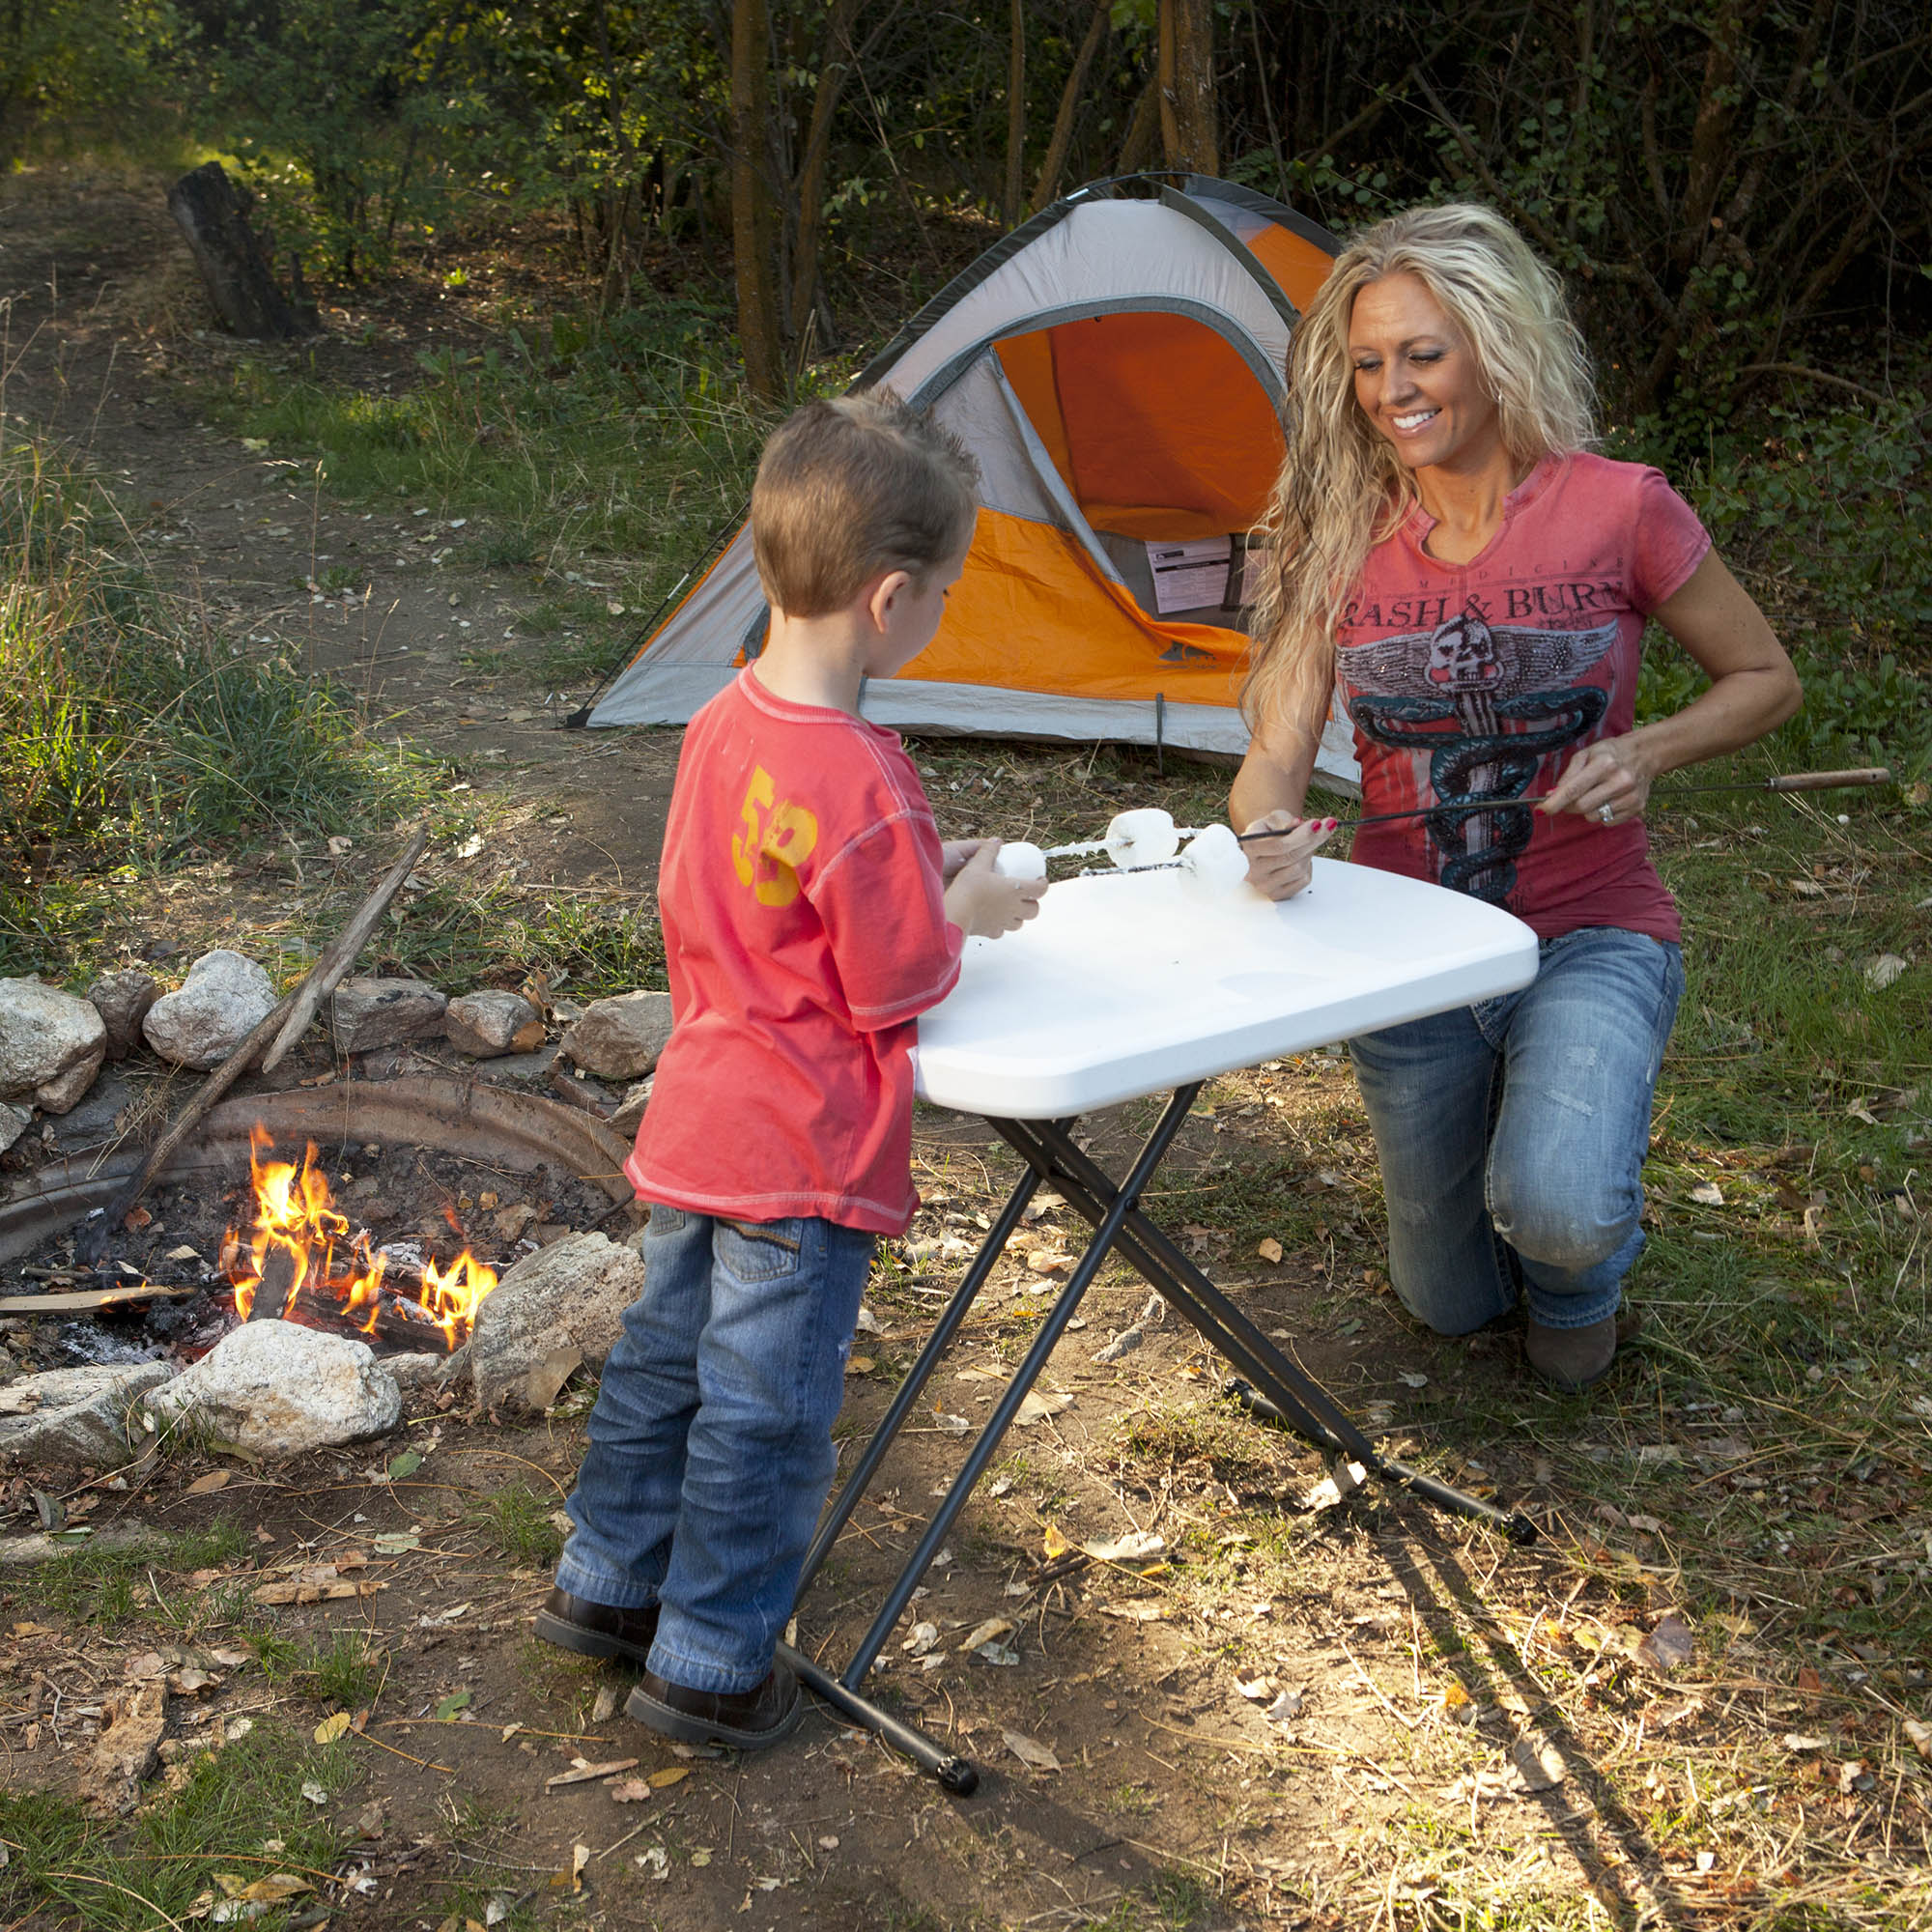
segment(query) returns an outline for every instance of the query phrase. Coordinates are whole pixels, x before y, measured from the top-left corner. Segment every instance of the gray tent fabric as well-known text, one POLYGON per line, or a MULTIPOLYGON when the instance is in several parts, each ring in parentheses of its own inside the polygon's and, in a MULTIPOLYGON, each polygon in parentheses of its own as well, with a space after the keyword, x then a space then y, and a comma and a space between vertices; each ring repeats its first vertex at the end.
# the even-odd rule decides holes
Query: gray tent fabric
MULTIPOLYGON (((982 506, 1062 530, 1079 546, 1095 575, 1122 588, 1151 614, 1151 577, 1142 546, 1092 528, 1007 379, 996 347, 1002 340, 1094 316, 1158 310, 1197 320, 1231 345, 1277 408, 1293 310, 1245 244, 1265 224, 1289 225, 1332 252, 1333 241, 1282 206, 1232 185, 1195 178, 1150 200, 1081 190, 1010 234, 929 303, 860 378, 864 384, 887 384, 955 431, 980 463, 982 506)), ((1025 689, 1023 667, 1006 686, 903 677, 867 682, 861 704, 867 718, 905 731, 1136 743, 1239 755, 1249 735, 1236 706, 1080 697, 1025 689)), ((684 723, 734 677, 741 656, 755 656, 767 615, 747 527, 740 526, 710 570, 588 711, 590 726, 684 723)), ((1317 768, 1346 784, 1357 777, 1348 726, 1331 721, 1317 768)), ((1235 619, 1218 611, 1183 614, 1226 627, 1235 619)))

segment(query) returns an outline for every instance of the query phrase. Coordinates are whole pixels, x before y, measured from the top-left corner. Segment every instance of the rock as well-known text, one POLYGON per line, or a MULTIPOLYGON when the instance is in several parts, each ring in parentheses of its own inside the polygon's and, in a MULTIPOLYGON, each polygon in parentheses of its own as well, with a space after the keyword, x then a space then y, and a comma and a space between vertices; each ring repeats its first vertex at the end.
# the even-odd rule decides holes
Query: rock
POLYGON ((518 994, 498 989, 485 989, 456 998, 448 1004, 443 1019, 444 1034, 457 1050, 479 1059, 532 1052, 545 1042, 544 1023, 534 1008, 518 994))
POLYGON ((60 1137, 64 1146, 72 1146, 91 1135, 103 1136, 113 1130, 121 1114, 135 1097, 128 1084, 120 1072, 110 1067, 88 1092, 84 1099, 62 1119, 60 1137))
POLYGON ((32 1117, 30 1110, 0 1101, 0 1154, 11 1149, 31 1124, 32 1117))
POLYGON ((365 1343, 278 1320, 263 1320, 235 1328, 204 1357, 157 1393, 153 1406, 173 1414, 188 1409, 214 1434, 259 1455, 282 1458, 387 1434, 397 1426, 402 1408, 400 1388, 365 1343))
POLYGON ((559 1350, 578 1350, 585 1365, 600 1366, 620 1334, 624 1312, 643 1290, 644 1266, 637 1253, 595 1231, 567 1236, 512 1265, 481 1305, 468 1349, 475 1396, 484 1406, 527 1406, 530 1373, 555 1361, 559 1350))
POLYGON ((150 974, 133 968, 103 975, 88 987, 86 997, 101 1016, 107 1032, 107 1057, 118 1062, 142 1041, 142 1022, 159 995, 159 984, 150 974))
POLYGON ((578 1065, 603 1079, 633 1081, 651 1072, 672 1033, 671 997, 667 993, 639 991, 592 1002, 564 1037, 561 1050, 578 1065))
POLYGON ((429 983, 415 980, 355 977, 344 980, 332 995, 331 1033, 337 1050, 344 1053, 362 1052, 422 1037, 441 1032, 447 1003, 444 994, 429 983))
POLYGON ((221 1064, 276 1005, 273 985, 267 972, 259 964, 229 949, 216 949, 194 960, 181 988, 156 1000, 142 1022, 143 1037, 157 1055, 175 1065, 206 1070, 221 1064))
POLYGON ((52 1111, 63 1112, 80 1098, 106 1051, 106 1026, 98 1010, 88 1002, 33 979, 0 979, 0 1099, 32 1099, 52 1111), (74 1072, 93 1063, 83 1079, 74 1072), (55 1105, 42 1096, 45 1093, 64 1105, 55 1105), (80 1078, 77 1087, 69 1077, 80 1078))
POLYGON ((0 1388, 0 1461, 30 1464, 112 1466, 131 1459, 128 1417, 132 1406, 170 1380, 174 1370, 164 1362, 114 1365, 94 1365, 45 1372, 21 1378, 0 1388))
POLYGON ((418 1351, 392 1355, 384 1358, 382 1365, 402 1389, 434 1387, 440 1381, 449 1358, 446 1354, 418 1351))
POLYGON ((639 1130, 654 1083, 654 1078, 647 1078, 628 1088, 616 1111, 607 1122, 612 1131, 621 1135, 634 1137, 639 1130))
POLYGON ((66 1115, 86 1095, 105 1061, 106 1054, 104 1046, 53 1080, 43 1083, 35 1090, 35 1100, 46 1113, 53 1115, 66 1115))

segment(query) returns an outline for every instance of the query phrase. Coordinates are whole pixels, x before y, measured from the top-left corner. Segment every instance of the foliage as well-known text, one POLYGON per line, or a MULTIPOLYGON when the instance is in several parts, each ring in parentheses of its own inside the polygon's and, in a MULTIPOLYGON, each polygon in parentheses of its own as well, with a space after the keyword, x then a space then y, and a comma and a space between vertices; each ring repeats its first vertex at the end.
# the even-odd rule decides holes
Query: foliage
POLYGON ((0 1833, 12 1855, 0 1873, 0 1909, 22 1925, 53 1908, 62 1920, 107 1932, 145 1932, 159 1923, 182 1924, 207 1893, 218 1897, 216 1872, 239 1871, 251 1881, 277 1870, 327 1872, 338 1850, 333 1828, 303 1793, 305 1784, 339 1790, 355 1775, 344 1747, 318 1747, 270 1719, 256 1719, 254 1731, 239 1741, 199 1754, 183 1788, 128 1823, 93 1821, 69 1800, 47 1793, 0 1792, 0 1833), (271 1860, 263 1854, 265 1839, 275 1847, 271 1860))
POLYGON ((33 137, 100 123, 152 84, 152 72, 173 43, 178 22, 167 0, 36 0, 0 9, 0 169, 13 164, 33 137))

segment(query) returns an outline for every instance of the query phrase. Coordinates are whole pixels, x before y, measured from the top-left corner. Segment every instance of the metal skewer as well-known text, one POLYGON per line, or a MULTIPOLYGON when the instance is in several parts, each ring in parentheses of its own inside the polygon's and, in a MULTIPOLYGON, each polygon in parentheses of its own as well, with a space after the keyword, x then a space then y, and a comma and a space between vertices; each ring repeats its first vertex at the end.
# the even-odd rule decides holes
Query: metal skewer
MULTIPOLYGON (((1878 767, 1793 774, 1760 781, 1720 782, 1672 787, 1653 795, 1651 803, 1667 803, 1692 794, 1757 791, 1784 793, 1873 786, 1893 782, 1889 768, 1878 767)), ((1335 821, 1339 830, 1446 813, 1490 812, 1538 803, 1533 799, 1492 799, 1437 805, 1335 821)), ((1300 826, 1281 830, 1266 830, 1236 835, 1240 843, 1287 835, 1300 826)))

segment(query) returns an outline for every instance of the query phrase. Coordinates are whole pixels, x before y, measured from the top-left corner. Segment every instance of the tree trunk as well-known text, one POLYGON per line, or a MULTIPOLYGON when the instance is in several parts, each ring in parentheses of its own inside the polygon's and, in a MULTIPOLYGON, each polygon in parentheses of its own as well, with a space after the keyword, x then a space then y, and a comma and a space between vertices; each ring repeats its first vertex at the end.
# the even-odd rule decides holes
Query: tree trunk
POLYGON ((247 220, 252 195, 232 184, 218 163, 209 162, 179 179, 167 192, 167 205, 185 234, 211 298, 225 325, 239 336, 261 339, 294 339, 321 332, 314 307, 290 303, 277 286, 263 249, 247 220))
POLYGON ((1115 168, 1117 174, 1130 174, 1144 167, 1153 153, 1160 131, 1160 80, 1157 67, 1151 74, 1137 100, 1115 168))
POLYGON ((1024 144, 1026 128, 1025 99, 1025 27, 1023 0, 1009 0, 1010 36, 1005 183, 1002 206, 1003 218, 1009 229, 1018 224, 1023 209, 1024 144))
POLYGON ((1111 0, 1098 0, 1064 89, 1056 119, 1034 191, 1031 211, 1037 213, 1055 197, 1069 151, 1080 97, 1089 72, 1100 47, 1111 16, 1111 0))
POLYGON ((1158 68, 1161 125, 1166 163, 1171 168, 1214 176, 1218 171, 1218 144, 1213 83, 1212 0, 1160 0, 1158 18, 1158 68))
POLYGON ((791 317, 800 328, 813 309, 818 290, 818 259, 832 127, 840 98, 852 70, 850 35, 863 0, 834 0, 827 25, 809 128, 798 175, 798 225, 792 264, 791 317))
POLYGON ((765 175, 766 125, 769 114, 769 38, 766 0, 733 0, 730 88, 732 236, 739 333, 748 384, 758 400, 775 401, 782 394, 783 379, 776 283, 772 264, 772 200, 765 175))

